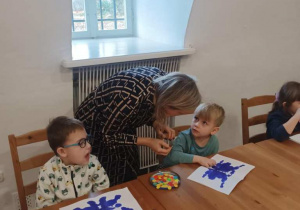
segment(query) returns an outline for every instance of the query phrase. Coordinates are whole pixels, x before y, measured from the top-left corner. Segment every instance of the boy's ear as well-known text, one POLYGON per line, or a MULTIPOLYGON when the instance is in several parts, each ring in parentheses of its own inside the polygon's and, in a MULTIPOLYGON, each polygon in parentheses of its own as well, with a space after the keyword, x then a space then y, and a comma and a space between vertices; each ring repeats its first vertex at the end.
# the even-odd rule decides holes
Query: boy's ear
POLYGON ((211 135, 214 135, 219 131, 220 127, 214 127, 212 131, 211 130, 211 135))
POLYGON ((62 147, 58 147, 57 150, 57 152, 59 156, 64 158, 68 156, 67 155, 66 150, 62 147))

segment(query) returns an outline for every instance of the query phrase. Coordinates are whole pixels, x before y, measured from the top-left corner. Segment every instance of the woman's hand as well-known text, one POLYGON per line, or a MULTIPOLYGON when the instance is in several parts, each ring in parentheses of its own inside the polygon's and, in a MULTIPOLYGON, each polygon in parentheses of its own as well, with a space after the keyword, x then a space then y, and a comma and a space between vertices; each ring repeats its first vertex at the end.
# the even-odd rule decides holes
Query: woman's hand
POLYGON ((165 139, 174 139, 175 137, 175 130, 171 129, 168 125, 161 123, 157 121, 156 120, 153 124, 153 126, 156 131, 158 138, 165 139))
POLYGON ((157 155, 161 155, 166 156, 171 151, 172 147, 171 147, 166 143, 162 140, 158 139, 152 139, 152 140, 149 146, 157 155))
POLYGON ((197 163, 203 166, 208 168, 216 165, 216 161, 215 160, 204 157, 198 156, 199 155, 194 155, 193 162, 193 163, 197 163))
POLYGON ((157 155, 161 155, 166 156, 171 151, 172 147, 171 147, 166 143, 163 140, 151 138, 141 138, 139 137, 137 141, 138 146, 139 145, 142 145, 150 147, 157 155))

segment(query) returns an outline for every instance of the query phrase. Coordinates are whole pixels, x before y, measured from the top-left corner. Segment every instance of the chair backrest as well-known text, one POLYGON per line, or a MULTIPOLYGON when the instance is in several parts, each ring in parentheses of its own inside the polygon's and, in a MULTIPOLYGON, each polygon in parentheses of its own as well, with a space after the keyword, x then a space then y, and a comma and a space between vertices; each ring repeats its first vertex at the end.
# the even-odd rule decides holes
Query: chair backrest
POLYGON ((186 130, 190 128, 190 125, 185 125, 181 126, 178 126, 171 129, 175 130, 175 136, 179 136, 177 135, 182 131, 186 130))
POLYGON ((259 96, 248 99, 244 98, 241 99, 242 120, 243 145, 252 142, 254 143, 257 142, 267 139, 266 132, 254 135, 255 136, 250 137, 249 134, 249 127, 252 126, 261 124, 266 123, 268 114, 263 114, 254 116, 249 118, 248 113, 249 107, 252 107, 267 104, 273 103, 275 100, 275 95, 262 95, 264 96, 259 96))
MULTIPOLYGON (((26 200, 26 196, 33 194, 36 192, 37 181, 27 185, 24 185, 22 175, 22 171, 24 171, 39 167, 45 164, 50 158, 54 156, 53 152, 37 155, 25 160, 21 161, 19 159, 18 151, 18 147, 47 140, 47 133, 45 128, 40 130, 32 131, 28 133, 18 136, 12 134, 8 136, 13 164, 18 191, 21 208, 22 210, 26 210, 28 209, 26 200)), ((38 174, 36 177, 38 178, 38 174)))

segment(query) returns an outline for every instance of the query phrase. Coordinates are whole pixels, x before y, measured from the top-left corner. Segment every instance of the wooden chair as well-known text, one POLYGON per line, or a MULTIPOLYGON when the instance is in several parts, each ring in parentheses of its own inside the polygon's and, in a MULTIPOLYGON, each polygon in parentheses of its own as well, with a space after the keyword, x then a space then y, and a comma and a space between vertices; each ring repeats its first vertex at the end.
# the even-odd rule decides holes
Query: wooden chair
POLYGON ((186 130, 190 128, 190 125, 185 125, 181 126, 178 126, 171 129, 175 130, 175 136, 179 136, 177 135, 182 131, 186 130))
MULTIPOLYGON (((36 192, 37 181, 30 184, 24 186, 22 175, 22 171, 24 171, 39 167, 45 164, 50 158, 54 156, 53 152, 37 155, 25 160, 21 161, 19 159, 18 151, 18 147, 47 140, 47 136, 46 129, 42 129, 40 130, 32 131, 28 133, 18 136, 12 134, 8 136, 13 164, 18 191, 21 208, 22 210, 26 210, 28 209, 26 200, 26 196, 33 194, 36 192)), ((36 177, 38 179, 38 173, 36 177)))
POLYGON ((268 114, 263 114, 254 116, 250 118, 248 116, 248 111, 249 107, 252 107, 267 104, 273 103, 275 100, 275 95, 262 95, 264 96, 259 96, 248 99, 244 98, 241 99, 242 120, 243 145, 252 142, 254 143, 257 142, 267 139, 266 132, 254 135, 255 136, 249 137, 249 127, 252 126, 261 124, 266 123, 268 114))

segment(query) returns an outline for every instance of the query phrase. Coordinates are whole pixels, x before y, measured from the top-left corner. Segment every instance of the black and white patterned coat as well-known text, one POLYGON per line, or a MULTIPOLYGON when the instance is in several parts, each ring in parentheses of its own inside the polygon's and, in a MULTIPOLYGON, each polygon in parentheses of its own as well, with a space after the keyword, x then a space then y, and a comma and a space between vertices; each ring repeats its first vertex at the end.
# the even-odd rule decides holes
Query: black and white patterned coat
POLYGON ((153 102, 155 93, 155 88, 153 82, 155 78, 165 75, 165 72, 157 68, 151 67, 140 67, 119 72, 100 84, 82 103, 75 114, 75 117, 83 122, 87 132, 94 138, 92 142, 92 154, 96 155, 108 174, 110 180, 111 186, 136 178, 139 172, 139 162, 138 149, 136 145, 137 138, 136 133, 136 128, 146 124, 151 126, 153 122, 153 116, 155 109, 153 102))

